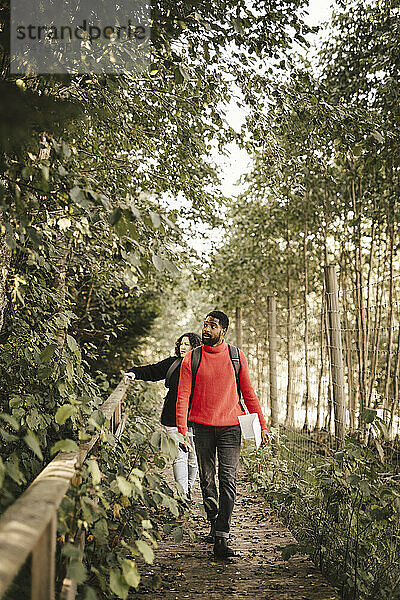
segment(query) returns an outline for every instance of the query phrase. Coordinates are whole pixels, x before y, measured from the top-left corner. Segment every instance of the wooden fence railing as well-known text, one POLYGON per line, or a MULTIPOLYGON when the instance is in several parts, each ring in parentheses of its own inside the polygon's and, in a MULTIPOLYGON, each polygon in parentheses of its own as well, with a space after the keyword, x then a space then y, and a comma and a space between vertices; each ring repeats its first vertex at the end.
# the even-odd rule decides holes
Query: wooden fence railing
MULTIPOLYGON (((49 463, 24 492, 5 512, 0 519, 0 600, 19 572, 30 554, 32 554, 31 573, 31 600, 55 600, 55 562, 57 519, 57 510, 71 483, 72 479, 99 438, 100 433, 96 433, 89 442, 82 444, 76 452, 60 453, 49 463)), ((122 415, 121 404, 128 386, 121 382, 100 408, 104 415, 109 428, 114 432, 120 424, 124 425, 125 419, 121 422, 122 415)), ((74 600, 77 585, 70 581, 63 586, 62 597, 66 600, 74 600)), ((85 540, 79 540, 82 547, 85 540)))

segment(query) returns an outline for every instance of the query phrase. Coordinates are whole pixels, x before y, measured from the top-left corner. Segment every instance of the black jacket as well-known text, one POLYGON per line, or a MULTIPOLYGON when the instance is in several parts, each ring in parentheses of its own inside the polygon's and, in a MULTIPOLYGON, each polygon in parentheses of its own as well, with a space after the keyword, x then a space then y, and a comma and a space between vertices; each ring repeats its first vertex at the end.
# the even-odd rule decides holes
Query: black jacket
MULTIPOLYGON (((180 373, 180 363, 174 370, 171 375, 169 383, 169 388, 166 396, 161 416, 161 424, 168 426, 176 426, 176 408, 177 396, 180 373)), ((165 359, 157 363, 133 368, 129 370, 135 374, 136 379, 148 381, 159 381, 165 379, 165 378, 170 367, 178 357, 174 356, 165 359)), ((179 359, 181 364, 182 360, 183 359, 179 359)))

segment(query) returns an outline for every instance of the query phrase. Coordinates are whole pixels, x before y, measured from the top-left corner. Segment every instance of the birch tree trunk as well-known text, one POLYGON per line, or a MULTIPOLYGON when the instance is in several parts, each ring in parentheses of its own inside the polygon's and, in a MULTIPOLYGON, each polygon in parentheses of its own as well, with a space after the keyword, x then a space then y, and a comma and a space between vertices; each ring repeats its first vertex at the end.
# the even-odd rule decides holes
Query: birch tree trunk
POLYGON ((309 326, 308 319, 308 309, 307 305, 308 297, 308 268, 307 245, 307 224, 305 224, 304 232, 303 247, 304 277, 304 288, 303 292, 304 310, 304 349, 305 371, 305 395, 304 399, 305 411, 304 430, 308 432, 310 428, 309 425, 309 408, 310 392, 309 369, 309 361, 308 346, 309 342, 308 337, 308 330, 309 326))
POLYGON ((390 397, 391 367, 393 348, 393 324, 394 320, 393 309, 393 266, 394 244, 394 226, 393 221, 388 224, 389 250, 389 288, 388 307, 389 309, 387 325, 388 332, 387 343, 387 353, 386 368, 384 390, 384 396, 385 408, 389 408, 390 404, 389 395, 390 397))
POLYGON ((7 245, 5 240, 5 236, 2 232, 3 220, 0 212, 0 333, 4 323, 4 316, 7 303, 6 288, 6 281, 10 265, 11 253, 7 245))
POLYGON ((294 414, 295 410, 294 385, 293 376, 294 372, 293 363, 293 347, 292 304, 292 294, 291 273, 289 255, 289 231, 287 228, 287 254, 286 258, 287 264, 287 320, 286 324, 287 344, 287 381, 286 408, 285 427, 292 428, 294 427, 294 414))

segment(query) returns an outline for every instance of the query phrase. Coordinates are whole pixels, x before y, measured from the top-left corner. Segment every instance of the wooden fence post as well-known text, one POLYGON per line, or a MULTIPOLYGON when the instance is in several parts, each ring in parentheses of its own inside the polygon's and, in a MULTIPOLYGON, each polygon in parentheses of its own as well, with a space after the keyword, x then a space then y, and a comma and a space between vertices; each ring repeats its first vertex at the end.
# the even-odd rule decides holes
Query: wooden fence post
POLYGON ((54 513, 32 552, 32 565, 31 570, 32 574, 31 591, 31 600, 54 600, 55 596, 55 563, 56 543, 57 515, 54 509, 54 513))
POLYGON ((334 404, 336 449, 342 448, 344 443, 345 427, 345 410, 344 377, 343 354, 342 346, 340 316, 339 311, 338 286, 335 266, 331 265, 325 268, 326 295, 327 311, 329 327, 329 346, 330 350, 329 355, 334 404))
MULTIPOLYGON (((76 581, 70 578, 64 578, 62 588, 60 594, 60 600, 75 600, 76 595, 78 586, 76 581)), ((75 542, 75 547, 83 552, 85 545, 85 531, 81 530, 75 542)), ((78 560, 82 563, 82 556, 78 560)))
POLYGON ((270 393, 271 419, 271 424, 273 427, 278 425, 278 415, 279 409, 278 405, 277 382, 277 345, 276 322, 276 299, 272 296, 267 296, 268 323, 269 358, 269 371, 270 393))

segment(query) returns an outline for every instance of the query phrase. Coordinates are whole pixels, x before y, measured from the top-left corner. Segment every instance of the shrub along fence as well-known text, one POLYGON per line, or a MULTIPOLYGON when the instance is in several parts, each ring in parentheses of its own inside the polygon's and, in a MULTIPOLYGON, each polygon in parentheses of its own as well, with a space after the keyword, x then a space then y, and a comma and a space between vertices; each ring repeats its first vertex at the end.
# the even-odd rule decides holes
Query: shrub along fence
POLYGON ((400 339, 400 277, 373 278, 364 286, 346 289, 342 272, 338 282, 334 266, 325 270, 323 297, 312 295, 306 304, 290 308, 286 315, 281 308, 275 310, 275 298, 269 299, 268 362, 265 366, 268 373, 270 422, 273 426, 274 440, 270 449, 244 458, 254 480, 254 486, 263 490, 300 543, 283 551, 286 557, 301 550, 311 555, 346 600, 400 600, 400 456, 399 443, 400 427, 399 404, 400 339))
MULTIPOLYGON (((5 511, 0 520, 0 598, 2 598, 29 556, 32 555, 31 574, 31 600, 55 600, 55 570, 57 515, 57 510, 70 485, 86 458, 98 441, 101 433, 97 431, 88 442, 81 444, 77 452, 61 452, 49 463, 21 496, 5 511)), ((102 405, 101 410, 105 418, 108 429, 117 437, 122 433, 126 417, 122 415, 121 405, 127 390, 127 385, 121 382, 102 405)), ((61 594, 62 600, 74 600, 76 593, 76 582, 68 578, 64 578, 61 594)), ((84 543, 84 537, 80 534, 78 542, 82 550, 84 543)))

